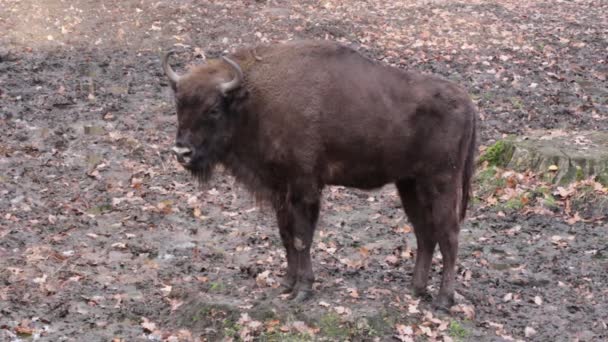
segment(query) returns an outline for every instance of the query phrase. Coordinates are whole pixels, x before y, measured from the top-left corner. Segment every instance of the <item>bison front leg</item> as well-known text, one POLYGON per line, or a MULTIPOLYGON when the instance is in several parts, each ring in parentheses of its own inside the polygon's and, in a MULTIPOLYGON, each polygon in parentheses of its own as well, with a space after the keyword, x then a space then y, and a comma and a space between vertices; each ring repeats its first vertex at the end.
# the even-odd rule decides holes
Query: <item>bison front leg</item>
POLYGON ((293 246, 295 251, 296 269, 296 281, 290 299, 299 302, 309 299, 312 295, 312 287, 314 280, 314 275, 312 267, 311 252, 312 243, 320 208, 320 200, 319 192, 315 190, 314 192, 293 192, 290 199, 291 207, 291 212, 293 216, 293 230, 294 234, 293 241, 293 246))
POLYGON ((276 206, 277 220, 282 241, 286 251, 287 271, 282 285, 286 288, 285 293, 291 293, 289 298, 299 302, 307 300, 311 297, 314 278, 310 253, 320 207, 320 191, 290 191, 285 196, 280 196, 281 200, 276 206))
POLYGON ((280 235, 281 239, 286 251, 287 267, 287 272, 282 284, 285 288, 284 293, 290 293, 293 291, 297 278, 297 252, 294 247, 294 242, 293 215, 289 209, 289 203, 285 202, 278 205, 276 212, 280 235))

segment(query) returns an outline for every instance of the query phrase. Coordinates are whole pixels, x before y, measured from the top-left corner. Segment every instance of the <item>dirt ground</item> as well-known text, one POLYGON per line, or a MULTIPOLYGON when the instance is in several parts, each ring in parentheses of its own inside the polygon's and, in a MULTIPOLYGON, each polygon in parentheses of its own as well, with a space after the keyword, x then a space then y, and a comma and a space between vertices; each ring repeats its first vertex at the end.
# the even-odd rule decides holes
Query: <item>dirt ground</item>
MULTIPOLYGON (((200 189, 168 152, 176 132, 172 94, 160 69, 159 52, 174 47, 179 71, 240 46, 300 38, 331 39, 354 45, 369 56, 400 67, 439 74, 467 86, 480 110, 480 146, 487 146, 505 134, 520 134, 529 129, 608 130, 608 2, 601 0, 548 1, 436 1, 108 0, 0 0, 0 319, 0 341, 56 341, 221 340, 434 340, 501 341, 505 340, 572 341, 608 340, 608 230, 605 213, 583 218, 566 214, 568 210, 538 211, 489 203, 478 180, 475 199, 462 229, 458 271, 457 303, 450 315, 431 310, 429 303, 412 298, 410 288, 415 241, 392 185, 371 193, 338 187, 326 188, 313 258, 317 278, 315 298, 299 307, 279 296, 278 283, 285 271, 284 255, 272 213, 257 204, 229 175, 221 174, 200 189)), ((441 259, 436 253, 431 292, 437 292, 441 259)))

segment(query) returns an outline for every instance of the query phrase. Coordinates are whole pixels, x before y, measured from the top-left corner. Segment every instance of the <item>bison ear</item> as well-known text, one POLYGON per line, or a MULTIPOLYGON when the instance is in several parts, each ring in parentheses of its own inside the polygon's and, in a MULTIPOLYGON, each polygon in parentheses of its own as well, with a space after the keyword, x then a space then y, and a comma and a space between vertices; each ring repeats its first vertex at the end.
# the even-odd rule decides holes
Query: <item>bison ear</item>
POLYGON ((219 84, 219 89, 223 96, 227 96, 230 92, 240 87, 243 78, 243 74, 242 70, 238 64, 227 57, 223 56, 222 60, 229 65, 235 74, 234 78, 230 81, 219 84))

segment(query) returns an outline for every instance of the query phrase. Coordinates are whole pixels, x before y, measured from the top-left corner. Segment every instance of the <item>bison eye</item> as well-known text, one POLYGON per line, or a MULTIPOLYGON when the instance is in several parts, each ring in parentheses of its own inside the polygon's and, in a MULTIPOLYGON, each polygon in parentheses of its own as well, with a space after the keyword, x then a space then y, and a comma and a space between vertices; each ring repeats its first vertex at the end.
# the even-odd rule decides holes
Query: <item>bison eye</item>
POLYGON ((211 119, 217 119, 221 116, 221 112, 217 109, 213 108, 215 109, 211 109, 207 114, 207 116, 211 119))

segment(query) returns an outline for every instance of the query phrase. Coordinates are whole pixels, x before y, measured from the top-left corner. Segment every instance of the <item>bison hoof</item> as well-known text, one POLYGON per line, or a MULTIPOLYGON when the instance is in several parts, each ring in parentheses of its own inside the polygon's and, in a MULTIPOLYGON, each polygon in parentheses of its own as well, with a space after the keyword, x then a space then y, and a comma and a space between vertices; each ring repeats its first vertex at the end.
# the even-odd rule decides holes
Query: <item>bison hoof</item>
POLYGON ((432 298, 432 297, 428 291, 427 292, 426 288, 418 289, 414 288, 413 293, 415 297, 417 297, 426 302, 431 302, 432 298))
POLYGON ((449 296, 442 296, 440 295, 433 303, 433 308, 440 311, 449 312, 451 307, 455 304, 454 298, 449 296))
POLYGON ((282 288, 283 286, 282 294, 287 294, 291 293, 294 289, 296 284, 296 280, 288 277, 286 277, 281 283, 282 288))
POLYGON ((294 287, 292 286, 287 286, 286 284, 282 284, 283 288, 281 291, 281 294, 290 294, 294 291, 294 287))
POLYGON ((312 291, 310 290, 296 290, 298 291, 293 291, 289 298, 291 300, 296 303, 302 303, 307 301, 311 299, 312 297, 312 291))

